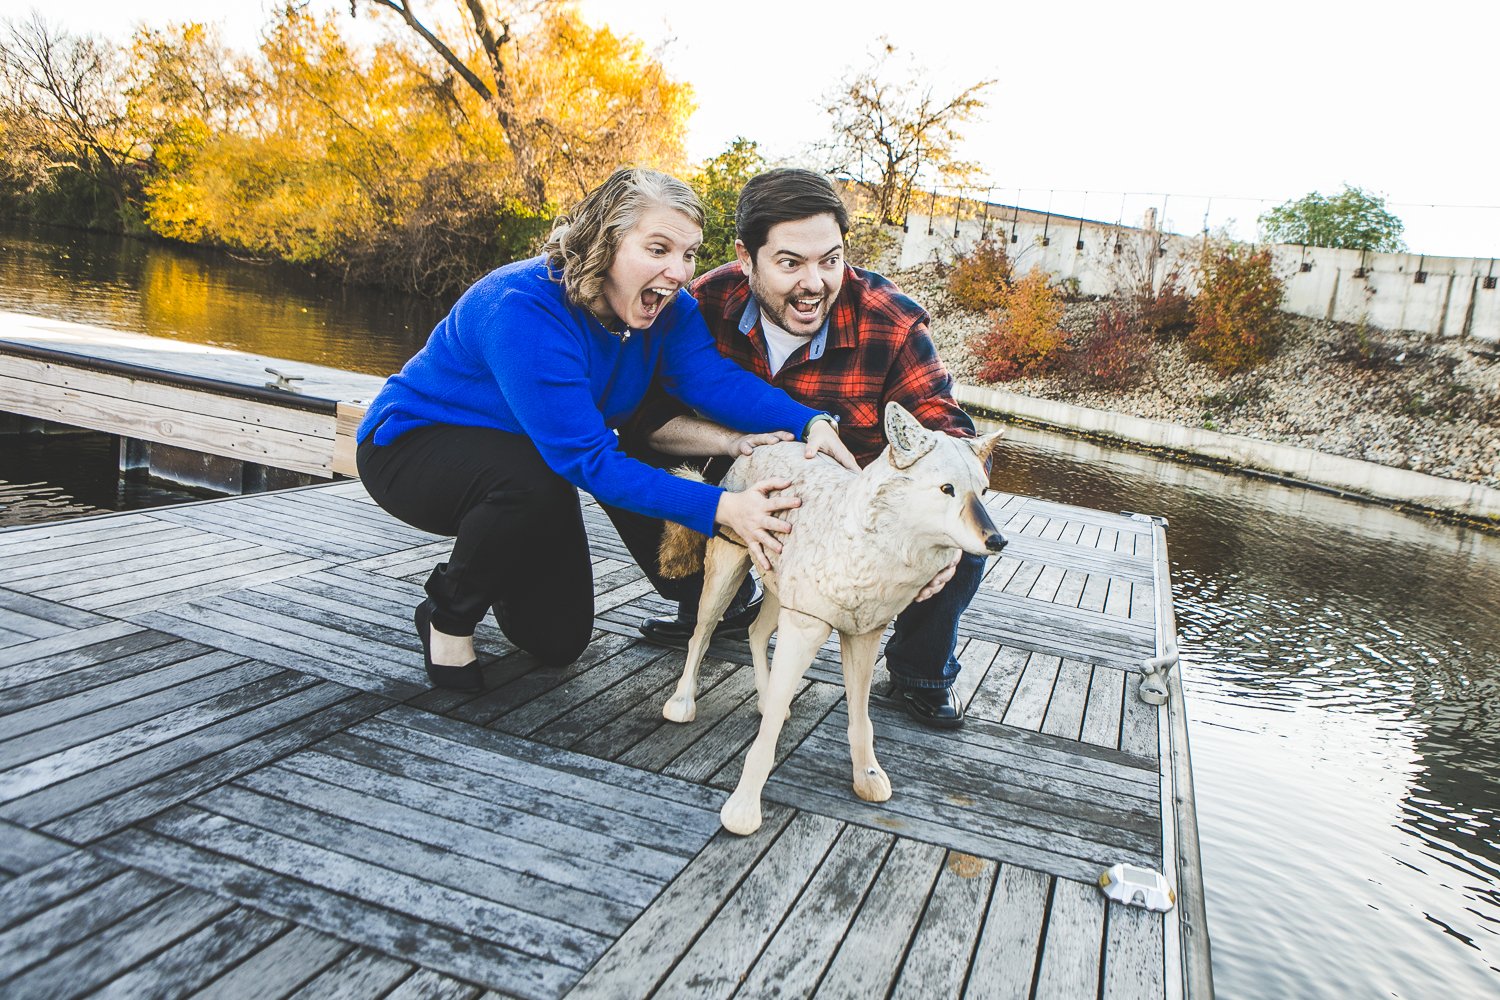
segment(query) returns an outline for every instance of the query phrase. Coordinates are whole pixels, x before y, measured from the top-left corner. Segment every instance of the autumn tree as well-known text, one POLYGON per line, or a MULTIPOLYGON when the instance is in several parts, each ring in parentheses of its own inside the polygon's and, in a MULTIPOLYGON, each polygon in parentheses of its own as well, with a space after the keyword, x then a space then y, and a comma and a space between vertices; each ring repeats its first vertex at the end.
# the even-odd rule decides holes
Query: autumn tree
POLYGON ((243 122, 253 104, 251 71, 243 57, 224 46, 216 28, 199 23, 185 23, 156 29, 144 28, 133 37, 128 52, 130 84, 127 90, 127 115, 146 132, 153 152, 172 140, 178 131, 201 135, 230 132, 243 122))
POLYGON ((987 104, 981 95, 995 81, 983 79, 946 98, 919 82, 926 76, 916 67, 894 67, 895 47, 886 42, 872 57, 868 66, 852 75, 825 99, 825 109, 832 119, 832 138, 825 146, 832 170, 861 181, 872 189, 879 219, 886 224, 902 225, 918 180, 953 182, 974 171, 974 165, 958 158, 962 125, 972 121, 987 104))
POLYGON ((236 110, 199 116, 197 88, 181 84, 211 75, 212 47, 179 44, 195 35, 191 25, 161 47, 143 39, 145 78, 138 88, 142 107, 164 104, 157 117, 171 123, 157 157, 158 169, 148 189, 147 216, 155 232, 188 242, 206 242, 297 262, 343 262, 349 248, 391 224, 418 198, 413 192, 436 161, 447 158, 450 118, 437 96, 425 93, 389 46, 362 57, 341 37, 336 24, 287 5, 266 30, 258 61, 247 67, 243 102, 236 110), (171 104, 167 95, 187 96, 186 104, 171 104), (150 59, 157 50, 176 54, 170 58, 150 59))
MULTIPOLYGON (((412 0, 362 0, 367 6, 386 9, 395 13, 472 93, 480 98, 504 131, 505 142, 514 160, 530 202, 539 208, 547 202, 546 183, 538 163, 540 138, 531 131, 518 111, 513 78, 505 48, 511 40, 509 20, 494 16, 484 0, 464 0, 463 6, 469 18, 464 28, 471 32, 478 49, 475 60, 484 68, 477 70, 423 20, 412 0)), ((350 0, 350 15, 357 11, 360 0, 350 0)))
POLYGON ((587 24, 570 4, 554 4, 515 33, 513 78, 518 121, 533 141, 532 158, 550 197, 566 204, 579 199, 624 163, 674 171, 683 166, 686 123, 693 109, 690 86, 670 80, 662 63, 637 39, 587 24))
POLYGON ((748 180, 765 169, 766 162, 759 152, 757 143, 737 136, 724 151, 706 161, 689 181, 703 205, 706 219, 702 244, 698 256, 699 271, 706 271, 735 259, 736 211, 739 195, 748 180))
POLYGON ((420 32, 394 28, 374 46, 356 46, 343 36, 341 14, 320 15, 306 2, 282 0, 273 9, 255 53, 231 53, 203 25, 187 24, 140 31, 127 48, 59 34, 35 18, 0 41, 0 206, 41 214, 36 192, 70 194, 85 210, 45 215, 85 225, 128 215, 165 237, 341 271, 349 278, 435 293, 461 288, 491 266, 534 253, 561 200, 580 197, 623 162, 678 170, 691 95, 638 40, 586 24, 568 3, 518 7, 515 30, 478 0, 464 4, 468 25, 435 49, 425 38, 437 39, 404 3, 365 2, 409 15, 420 32))
POLYGON ((1406 248, 1402 235, 1405 226, 1400 219, 1386 209, 1384 198, 1346 184, 1341 192, 1330 197, 1315 191, 1299 199, 1290 200, 1260 216, 1261 238, 1268 242, 1292 243, 1323 247, 1392 252, 1403 252, 1406 248))
POLYGON ((463 0, 463 26, 449 29, 454 41, 447 41, 411 0, 351 0, 351 12, 363 5, 392 11, 441 63, 430 77, 436 86, 452 86, 473 95, 501 129, 502 138, 522 182, 524 200, 531 209, 543 210, 553 198, 579 198, 623 161, 674 167, 680 162, 686 118, 692 109, 690 87, 670 80, 661 65, 638 41, 585 23, 571 4, 498 4, 484 0, 463 0))
POLYGON ((0 46, 0 175, 13 195, 34 199, 51 197, 61 202, 49 213, 59 220, 114 229, 129 224, 148 149, 126 113, 124 66, 116 51, 95 37, 68 33, 52 26, 37 14, 22 22, 7 22, 0 46))

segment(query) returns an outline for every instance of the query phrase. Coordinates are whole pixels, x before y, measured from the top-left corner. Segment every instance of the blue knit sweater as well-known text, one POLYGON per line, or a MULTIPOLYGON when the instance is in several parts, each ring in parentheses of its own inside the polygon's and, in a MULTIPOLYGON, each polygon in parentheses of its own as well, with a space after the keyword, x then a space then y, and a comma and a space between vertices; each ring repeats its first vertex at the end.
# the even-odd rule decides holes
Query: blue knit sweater
POLYGON ((435 329, 425 347, 388 381, 370 406, 357 432, 360 442, 373 432, 376 445, 386 445, 410 429, 435 424, 488 427, 529 436, 550 468, 602 502, 678 522, 710 535, 722 489, 676 477, 625 456, 613 431, 636 410, 655 374, 669 392, 711 420, 743 432, 786 430, 799 435, 815 412, 718 354, 693 297, 681 291, 646 331, 634 331, 623 341, 568 299, 561 284, 550 279, 542 257, 503 266, 472 285, 435 329))

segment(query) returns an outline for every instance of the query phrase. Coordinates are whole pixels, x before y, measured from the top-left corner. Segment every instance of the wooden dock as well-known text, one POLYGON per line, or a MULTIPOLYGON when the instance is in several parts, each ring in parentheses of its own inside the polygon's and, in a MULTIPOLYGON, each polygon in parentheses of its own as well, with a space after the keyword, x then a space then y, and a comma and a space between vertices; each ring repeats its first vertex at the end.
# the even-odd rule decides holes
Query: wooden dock
MULTIPOLYGON (((296 473, 316 480, 355 474, 353 431, 384 378, 203 345, 0 311, 0 411, 110 433, 142 446, 138 463, 149 467, 152 446, 296 473)), ((160 462, 162 477, 237 493, 239 488, 224 489, 222 472, 187 471, 195 463, 160 462)))
POLYGON ((746 646, 719 645, 706 663, 695 723, 674 726, 659 715, 683 657, 636 640, 635 623, 663 609, 599 509, 584 498, 595 558, 597 634, 583 659, 564 669, 541 669, 488 623, 477 634, 489 689, 477 695, 428 690, 409 616, 427 573, 449 544, 394 522, 352 482, 0 531, 0 987, 6 998, 83 996, 336 997, 869 997, 1208 998, 1212 993, 1180 683, 1162 709, 1137 698, 1135 665, 1174 642, 1163 526, 1153 521, 993 493, 986 499, 1011 545, 994 561, 962 628, 960 689, 970 720, 956 733, 926 731, 880 697, 872 707, 878 752, 896 790, 888 804, 868 805, 852 795, 836 649, 826 647, 800 688, 766 795, 766 824, 748 839, 719 831, 717 813, 758 724, 746 646), (1180 897, 1166 916, 1105 901, 1094 880, 1118 860, 1167 871, 1180 897))

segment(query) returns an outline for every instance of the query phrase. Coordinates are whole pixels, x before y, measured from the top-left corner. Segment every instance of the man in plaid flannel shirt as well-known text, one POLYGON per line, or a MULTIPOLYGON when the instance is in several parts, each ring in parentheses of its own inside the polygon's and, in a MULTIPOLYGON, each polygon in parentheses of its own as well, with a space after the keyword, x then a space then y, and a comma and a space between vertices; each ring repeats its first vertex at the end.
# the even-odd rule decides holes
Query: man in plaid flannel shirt
MULTIPOLYGON (((886 401, 897 401, 927 427, 958 436, 973 436, 973 423, 951 397, 952 381, 928 333, 928 314, 884 276, 845 264, 842 245, 848 229, 848 212, 827 178, 806 170, 778 169, 754 177, 742 191, 736 214, 738 259, 698 278, 692 289, 721 353, 839 423, 840 436, 862 466, 874 460, 884 447, 883 414, 886 401)), ((899 616, 885 652, 895 694, 913 717, 929 725, 948 729, 963 724, 963 707, 951 689, 961 666, 954 655, 958 620, 977 590, 986 560, 964 554, 899 616)), ((622 434, 628 450, 640 451, 643 441, 660 454, 676 456, 733 456, 778 438, 774 435, 741 435, 690 414, 661 392, 643 406, 634 431, 622 434)), ((640 626, 649 641, 685 648, 694 626, 699 580, 692 580, 682 597, 677 618, 652 618, 640 626)), ((731 607, 718 634, 741 634, 755 616, 758 603, 748 587, 731 607)), ((709 478, 721 477, 728 462, 709 463, 709 478)))

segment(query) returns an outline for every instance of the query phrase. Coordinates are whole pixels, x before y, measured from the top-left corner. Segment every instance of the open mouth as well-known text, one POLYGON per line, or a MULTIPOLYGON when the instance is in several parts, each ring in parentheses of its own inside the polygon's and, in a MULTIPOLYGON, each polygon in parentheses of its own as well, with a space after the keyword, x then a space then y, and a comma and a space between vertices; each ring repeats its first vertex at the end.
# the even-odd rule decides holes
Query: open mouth
POLYGON ((674 289, 663 287, 651 287, 642 292, 641 297, 642 310, 647 319, 654 319, 669 299, 675 293, 674 289))
POLYGON ((809 323, 816 320, 824 299, 820 296, 812 297, 796 297, 788 299, 788 310, 798 320, 809 323))

